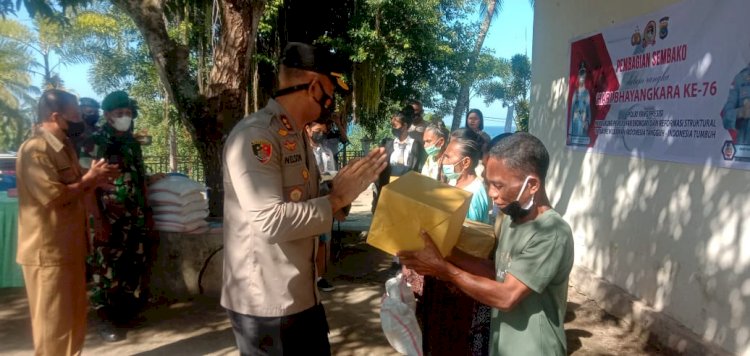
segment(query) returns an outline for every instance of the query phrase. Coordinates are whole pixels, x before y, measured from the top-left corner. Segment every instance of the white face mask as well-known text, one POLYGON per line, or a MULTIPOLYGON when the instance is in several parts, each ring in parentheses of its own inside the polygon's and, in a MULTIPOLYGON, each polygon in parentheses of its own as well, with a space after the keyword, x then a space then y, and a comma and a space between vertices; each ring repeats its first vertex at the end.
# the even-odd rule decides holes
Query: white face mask
POLYGON ((129 116, 121 116, 123 117, 114 118, 112 124, 113 128, 117 130, 118 131, 123 132, 127 131, 130 127, 132 122, 132 118, 129 116))

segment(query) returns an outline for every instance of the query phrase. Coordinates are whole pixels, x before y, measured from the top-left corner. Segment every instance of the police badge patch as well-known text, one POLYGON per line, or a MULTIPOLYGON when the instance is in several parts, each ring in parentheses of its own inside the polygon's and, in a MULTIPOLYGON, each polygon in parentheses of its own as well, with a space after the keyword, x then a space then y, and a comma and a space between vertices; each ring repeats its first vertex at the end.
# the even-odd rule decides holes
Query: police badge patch
POLYGON ((272 147, 271 143, 265 140, 255 140, 251 142, 253 153, 256 158, 260 163, 265 164, 270 160, 272 153, 272 147))

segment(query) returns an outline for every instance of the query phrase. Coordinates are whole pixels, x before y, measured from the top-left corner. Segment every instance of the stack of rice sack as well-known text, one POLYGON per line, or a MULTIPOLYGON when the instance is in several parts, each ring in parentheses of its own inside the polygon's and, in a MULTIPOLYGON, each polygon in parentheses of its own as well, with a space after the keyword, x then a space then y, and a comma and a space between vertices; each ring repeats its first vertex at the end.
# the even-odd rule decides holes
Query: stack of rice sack
POLYGON ((148 201, 154 215, 155 229, 161 231, 175 232, 193 234, 205 233, 210 229, 206 220, 209 213, 208 208, 208 202, 205 195, 205 187, 183 175, 169 175, 148 187, 148 201))

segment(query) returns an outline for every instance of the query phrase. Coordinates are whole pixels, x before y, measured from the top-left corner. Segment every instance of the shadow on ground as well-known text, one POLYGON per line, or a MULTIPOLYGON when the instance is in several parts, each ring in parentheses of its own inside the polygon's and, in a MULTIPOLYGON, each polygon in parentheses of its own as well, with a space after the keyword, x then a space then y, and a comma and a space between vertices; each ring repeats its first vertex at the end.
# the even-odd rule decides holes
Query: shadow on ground
MULTIPOLYGON (((384 337, 379 320, 379 309, 384 283, 393 273, 390 267, 391 257, 365 244, 364 236, 357 234, 345 234, 336 248, 339 260, 331 266, 328 277, 338 288, 332 292, 322 294, 331 330, 329 337, 334 355, 397 355, 384 337)), ((137 325, 129 331, 127 340, 116 343, 103 343, 90 327, 83 355, 237 355, 230 323, 216 298, 199 296, 189 301, 155 306, 145 312, 137 325)), ((604 312, 591 300, 570 287, 568 309, 565 320, 569 354, 578 355, 671 355, 654 344, 647 334, 638 334, 614 317, 604 312)), ((0 353, 7 355, 27 355, 33 353, 27 302, 23 288, 0 289, 0 353)))

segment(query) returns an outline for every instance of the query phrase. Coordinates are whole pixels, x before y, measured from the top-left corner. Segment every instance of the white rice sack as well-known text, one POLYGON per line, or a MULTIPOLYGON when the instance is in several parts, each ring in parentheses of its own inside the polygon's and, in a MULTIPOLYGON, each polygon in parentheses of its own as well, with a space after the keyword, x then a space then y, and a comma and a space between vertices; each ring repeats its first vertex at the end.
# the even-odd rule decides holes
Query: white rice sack
POLYGON ((203 200, 201 201, 196 201, 184 206, 172 205, 160 205, 152 207, 152 211, 156 214, 174 214, 187 215, 197 211, 201 211, 205 212, 206 216, 208 215, 208 200, 203 200))
POLYGON ((176 176, 168 176, 156 182, 148 187, 149 191, 154 193, 165 192, 174 194, 181 197, 187 196, 193 193, 205 191, 206 188, 201 184, 186 177, 174 175, 176 176))
POLYGON ((159 231, 178 232, 192 232, 197 230, 200 228, 204 228, 208 229, 208 222, 204 220, 198 220, 193 222, 186 224, 172 222, 160 221, 155 221, 154 228, 159 231))
POLYGON ((170 213, 166 214, 154 214, 154 220, 158 221, 179 223, 182 224, 189 224, 199 220, 204 220, 208 215, 208 211, 203 211, 199 210, 188 214, 174 214, 170 213))
POLYGON ((155 192, 149 191, 148 200, 149 205, 154 206, 160 206, 169 205, 183 207, 195 202, 201 202, 206 200, 204 196, 201 192, 194 192, 187 195, 183 196, 168 192, 155 192))
POLYGON ((207 226, 202 226, 195 229, 195 230, 183 232, 186 234, 202 234, 207 232, 210 230, 209 226, 205 225, 207 226))
POLYGON ((188 214, 197 211, 204 210, 208 210, 208 200, 203 200, 190 203, 184 206, 174 205, 162 205, 153 207, 152 210, 156 213, 167 213, 184 214, 188 214))

